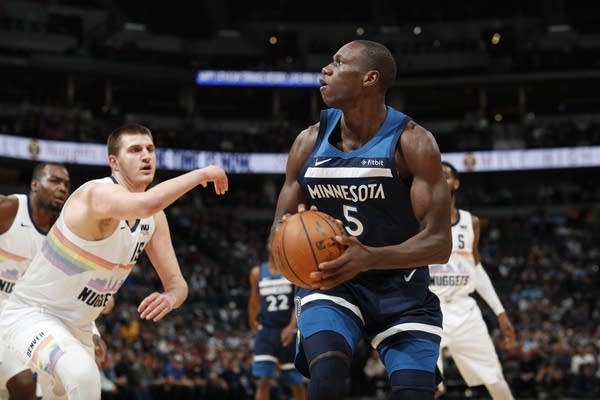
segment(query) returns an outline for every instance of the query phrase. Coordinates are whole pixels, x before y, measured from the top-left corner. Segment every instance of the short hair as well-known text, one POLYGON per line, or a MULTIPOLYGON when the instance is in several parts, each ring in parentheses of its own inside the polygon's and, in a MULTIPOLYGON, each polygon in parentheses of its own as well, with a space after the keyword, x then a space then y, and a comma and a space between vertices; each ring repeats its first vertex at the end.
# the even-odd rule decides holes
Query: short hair
POLYGON ((380 74, 381 87, 382 87, 384 94, 393 85, 396 79, 397 71, 397 67, 395 59, 390 50, 382 44, 378 42, 367 40, 355 40, 364 46, 364 52, 367 56, 368 68, 378 70, 380 74))
POLYGON ((449 162, 447 161, 442 161, 442 165, 448 167, 450 170, 452 175, 455 179, 459 179, 459 173, 455 166, 449 162))
POLYGON ((47 167, 45 166, 53 165, 61 168, 66 169, 66 168, 63 164, 51 162, 40 162, 34 167, 31 180, 39 181, 43 178, 46 173, 45 168, 47 167))
POLYGON ((146 127, 142 125, 138 124, 125 124, 111 132, 107 140, 107 149, 109 155, 117 155, 120 149, 120 139, 123 135, 130 134, 139 134, 148 135, 152 139, 153 139, 151 131, 146 127))

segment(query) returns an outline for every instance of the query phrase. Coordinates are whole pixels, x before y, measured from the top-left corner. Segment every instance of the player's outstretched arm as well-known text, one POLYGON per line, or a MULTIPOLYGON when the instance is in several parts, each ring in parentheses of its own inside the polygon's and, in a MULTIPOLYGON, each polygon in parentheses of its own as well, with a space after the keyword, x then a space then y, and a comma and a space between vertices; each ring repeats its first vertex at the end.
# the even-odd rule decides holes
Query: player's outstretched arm
POLYGON ((194 170, 162 182, 143 192, 131 192, 120 185, 92 184, 87 190, 83 192, 81 200, 89 211, 90 215, 85 216, 100 220, 105 219, 133 219, 149 217, 163 210, 189 191, 199 185, 206 187, 210 182, 214 183, 216 193, 222 196, 228 189, 228 180, 225 171, 220 167, 211 165, 206 167, 194 170))

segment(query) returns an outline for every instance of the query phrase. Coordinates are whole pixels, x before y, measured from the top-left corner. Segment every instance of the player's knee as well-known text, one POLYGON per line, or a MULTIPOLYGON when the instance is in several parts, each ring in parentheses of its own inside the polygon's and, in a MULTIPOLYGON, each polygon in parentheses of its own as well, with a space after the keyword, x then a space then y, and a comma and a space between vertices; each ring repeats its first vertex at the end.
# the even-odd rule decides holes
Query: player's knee
POLYGON ((6 384, 7 389, 11 400, 27 400, 35 398, 36 392, 36 380, 34 375, 31 370, 26 370, 19 373, 8 380, 6 384))
POLYGON ((270 389, 273 383, 273 379, 269 377, 260 377, 256 379, 256 381, 257 389, 266 390, 270 389))
POLYGON ((76 354, 65 353, 59 360, 56 366, 56 375, 68 396, 69 400, 99 400, 101 392, 100 374, 98 368, 93 360, 89 356, 85 361, 78 359, 76 354))
POLYGON ((326 399, 328 400, 333 399, 344 398, 348 388, 349 370, 348 361, 341 357, 333 355, 334 356, 326 356, 316 360, 310 366, 311 379, 309 385, 309 398, 317 400, 326 399))

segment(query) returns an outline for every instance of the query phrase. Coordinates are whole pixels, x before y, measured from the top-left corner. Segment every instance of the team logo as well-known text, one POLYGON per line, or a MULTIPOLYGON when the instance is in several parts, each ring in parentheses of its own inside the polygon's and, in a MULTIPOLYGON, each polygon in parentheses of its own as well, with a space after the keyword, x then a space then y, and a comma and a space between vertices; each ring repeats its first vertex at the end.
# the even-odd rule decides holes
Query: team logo
POLYGON ((331 161, 331 158, 326 158, 328 159, 320 160, 315 160, 315 166, 318 166, 328 162, 331 161))
POLYGON ((299 318, 301 311, 301 299, 299 296, 295 296, 294 301, 295 305, 296 317, 299 318))

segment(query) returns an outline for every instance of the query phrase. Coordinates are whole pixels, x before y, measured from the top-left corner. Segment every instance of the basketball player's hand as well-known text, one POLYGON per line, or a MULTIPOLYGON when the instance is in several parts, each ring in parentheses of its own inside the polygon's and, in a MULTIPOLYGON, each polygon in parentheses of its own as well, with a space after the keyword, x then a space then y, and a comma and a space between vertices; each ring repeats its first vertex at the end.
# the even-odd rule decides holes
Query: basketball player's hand
MULTIPOLYGON (((297 207, 297 213, 301 213, 306 211, 306 205, 302 203, 299 203, 297 207)), ((277 227, 283 222, 293 215, 293 213, 285 213, 281 218, 277 227)), ((310 207, 310 210, 317 210, 317 207, 313 205, 313 206, 310 207)))
POLYGON ((351 279, 361 272, 367 270, 369 265, 373 262, 373 251, 368 247, 362 244, 357 238, 350 236, 336 236, 336 240, 347 249, 336 259, 318 264, 319 272, 313 272, 309 275, 313 281, 313 288, 324 290, 330 289, 346 281, 351 279))
POLYGON ((506 313, 507 312, 503 312, 498 315, 498 321, 500 329, 504 337, 504 344, 507 349, 511 347, 514 342, 516 338, 516 334, 513 326, 506 313))
POLYGON ((138 307, 138 312, 140 312, 140 318, 156 322, 160 320, 173 309, 173 305, 175 304, 175 300, 171 294, 154 292, 142 300, 142 301, 138 307))
POLYGON ((286 326, 286 327, 282 329, 280 337, 281 343, 284 348, 294 341, 297 332, 297 328, 293 327, 286 326))
POLYGON ((104 362, 106 357, 107 347, 107 346, 103 339, 98 335, 93 335, 95 358, 96 363, 100 364, 104 362))
POLYGON ((200 184, 205 188, 209 182, 213 182, 215 187, 215 193, 219 195, 225 194, 228 189, 228 180, 227 176, 225 172, 220 166, 210 165, 199 170, 202 172, 202 178, 200 184))

